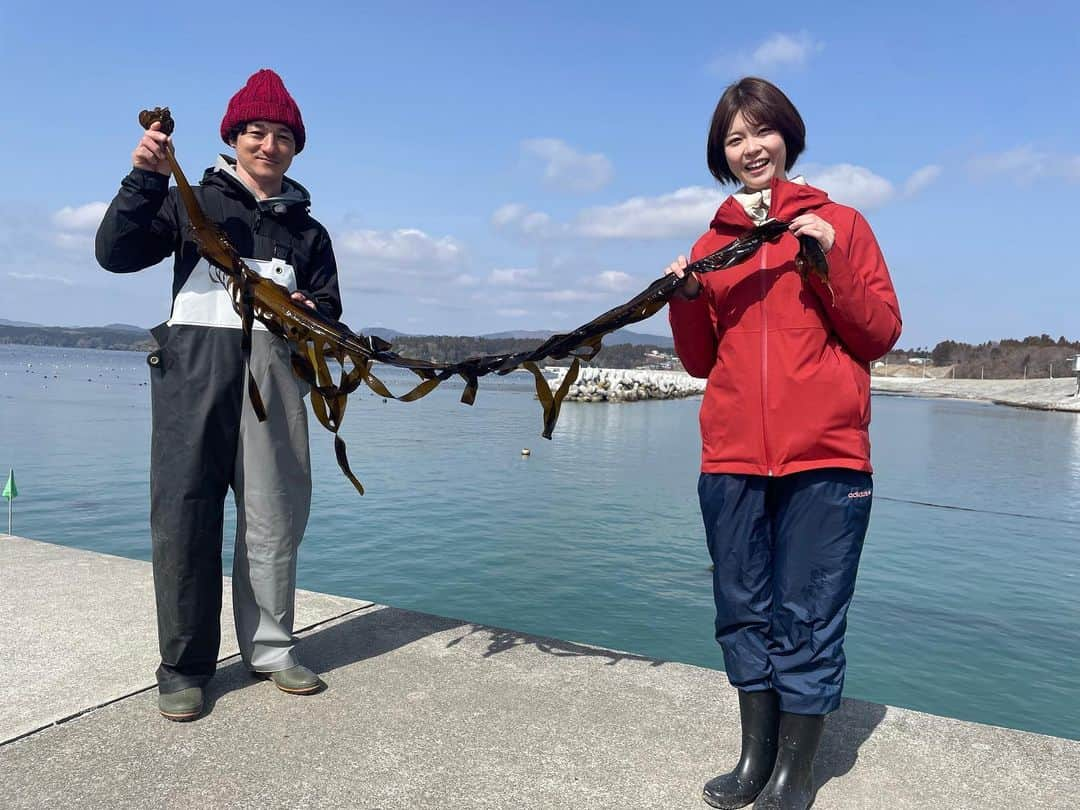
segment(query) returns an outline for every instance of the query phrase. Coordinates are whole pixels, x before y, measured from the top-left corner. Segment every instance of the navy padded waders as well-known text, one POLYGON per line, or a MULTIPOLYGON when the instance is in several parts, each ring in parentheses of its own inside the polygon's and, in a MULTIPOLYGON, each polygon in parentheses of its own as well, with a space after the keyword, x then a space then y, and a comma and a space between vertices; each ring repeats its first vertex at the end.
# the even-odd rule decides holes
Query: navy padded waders
POLYGON ((782 711, 798 714, 826 714, 839 706, 845 671, 843 646, 847 611, 853 594, 859 560, 869 520, 872 497, 872 479, 869 473, 829 467, 780 477, 701 473, 698 488, 709 551, 714 565, 713 584, 716 609, 716 637, 723 650, 726 671, 732 685, 746 691, 776 689, 782 711))

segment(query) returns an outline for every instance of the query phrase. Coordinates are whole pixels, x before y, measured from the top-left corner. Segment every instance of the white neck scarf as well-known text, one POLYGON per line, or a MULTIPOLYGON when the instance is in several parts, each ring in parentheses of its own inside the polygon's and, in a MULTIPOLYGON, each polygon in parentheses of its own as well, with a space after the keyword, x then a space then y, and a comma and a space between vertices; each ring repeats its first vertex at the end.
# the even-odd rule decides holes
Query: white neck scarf
MULTIPOLYGON (((769 218, 769 210, 771 203, 771 187, 756 191, 749 191, 744 187, 732 195, 736 201, 742 205, 744 209, 755 225, 760 225, 769 218)), ((800 175, 789 179, 789 182, 807 186, 807 181, 800 175)))

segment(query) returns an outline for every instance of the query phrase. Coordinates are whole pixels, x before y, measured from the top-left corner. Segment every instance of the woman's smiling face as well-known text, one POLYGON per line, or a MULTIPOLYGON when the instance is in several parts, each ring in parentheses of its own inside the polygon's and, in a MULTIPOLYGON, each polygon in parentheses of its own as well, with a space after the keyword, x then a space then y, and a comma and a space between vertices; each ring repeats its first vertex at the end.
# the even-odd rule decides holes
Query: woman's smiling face
POLYGON ((786 179, 786 145, 780 132, 768 124, 748 121, 739 110, 733 117, 724 141, 725 155, 730 170, 748 190, 761 190, 769 187, 773 178, 786 179))

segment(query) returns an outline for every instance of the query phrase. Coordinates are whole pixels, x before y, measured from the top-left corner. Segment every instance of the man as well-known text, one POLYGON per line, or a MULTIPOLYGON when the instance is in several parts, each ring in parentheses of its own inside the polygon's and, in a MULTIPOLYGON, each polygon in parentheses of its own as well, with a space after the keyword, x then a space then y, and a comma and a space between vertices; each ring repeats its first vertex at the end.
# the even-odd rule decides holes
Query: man
MULTIPOLYGON (((203 688, 214 673, 219 648, 222 577, 221 558, 224 500, 231 486, 238 508, 233 580, 234 616, 242 659, 254 675, 271 678, 283 692, 311 695, 325 684, 295 658, 292 632, 297 551, 309 514, 311 486, 304 387, 292 374, 287 343, 256 323, 249 364, 267 409, 267 421, 259 423, 247 398, 240 321, 213 268, 199 254, 189 232, 188 217, 175 188, 168 189, 167 137, 156 122, 142 137, 132 155, 133 169, 125 178, 97 233, 96 253, 100 265, 114 273, 136 272, 173 254, 173 304, 170 319, 151 331, 160 347, 149 355, 152 408, 151 479, 151 533, 161 663, 157 671, 160 713, 170 720, 195 720, 203 711, 203 688)), ((299 108, 276 72, 260 69, 230 100, 220 127, 221 138, 236 152, 234 157, 221 156, 194 191, 202 207, 253 269, 294 291, 291 297, 336 319, 341 313, 335 258, 327 231, 310 216, 308 191, 284 175, 305 144, 306 132, 299 108)))

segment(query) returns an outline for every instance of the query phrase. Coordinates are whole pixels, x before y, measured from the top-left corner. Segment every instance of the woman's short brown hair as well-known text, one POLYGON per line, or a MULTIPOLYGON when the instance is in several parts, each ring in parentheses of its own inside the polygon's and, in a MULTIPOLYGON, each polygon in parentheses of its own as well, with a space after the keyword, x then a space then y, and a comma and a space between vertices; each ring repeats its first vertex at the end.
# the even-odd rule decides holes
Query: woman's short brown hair
POLYGON ((741 112, 748 123, 768 125, 775 128, 782 136, 786 149, 785 171, 789 171, 805 148, 805 125, 798 111, 785 94, 777 87, 764 79, 753 77, 745 77, 727 87, 719 101, 713 115, 707 142, 707 162, 711 173, 721 183, 737 183, 737 179, 728 166, 724 145, 726 136, 736 113, 741 112))

